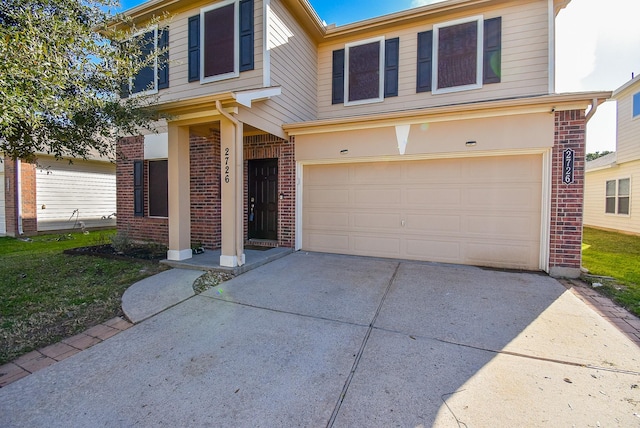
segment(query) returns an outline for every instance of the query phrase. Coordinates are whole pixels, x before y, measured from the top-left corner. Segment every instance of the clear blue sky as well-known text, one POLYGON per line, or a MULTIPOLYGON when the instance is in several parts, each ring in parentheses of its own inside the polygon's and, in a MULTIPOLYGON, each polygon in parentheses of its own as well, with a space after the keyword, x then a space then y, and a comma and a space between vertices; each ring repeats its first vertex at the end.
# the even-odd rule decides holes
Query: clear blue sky
MULTIPOLYGON (((320 17, 328 24, 334 23, 338 25, 354 22, 407 9, 419 5, 432 3, 443 0, 396 0, 392 1, 360 0, 345 0, 341 1, 331 0, 311 0, 310 2, 320 17)), ((144 2, 143 0, 120 0, 124 10, 129 9, 144 2)))

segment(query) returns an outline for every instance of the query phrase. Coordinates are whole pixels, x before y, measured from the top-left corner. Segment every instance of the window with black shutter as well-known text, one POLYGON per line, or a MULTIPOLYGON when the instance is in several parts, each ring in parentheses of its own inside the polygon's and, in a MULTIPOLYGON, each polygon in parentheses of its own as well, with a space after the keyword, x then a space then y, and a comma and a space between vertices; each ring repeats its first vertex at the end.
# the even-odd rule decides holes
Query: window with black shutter
POLYGON ((188 81, 212 82, 239 76, 240 72, 254 69, 254 0, 227 0, 202 9, 201 14, 188 18, 188 81))
POLYGON ((399 38, 386 40, 382 37, 356 42, 346 44, 344 49, 333 51, 332 62, 332 104, 354 105, 382 101, 386 97, 398 96, 399 56, 399 38))

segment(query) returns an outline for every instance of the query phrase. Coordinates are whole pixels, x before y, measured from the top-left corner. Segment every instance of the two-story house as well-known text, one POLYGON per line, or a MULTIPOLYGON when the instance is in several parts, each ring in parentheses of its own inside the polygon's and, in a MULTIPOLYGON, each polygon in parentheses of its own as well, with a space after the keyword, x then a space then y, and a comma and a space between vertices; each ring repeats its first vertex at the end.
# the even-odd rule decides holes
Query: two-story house
POLYGON ((249 0, 197 1, 153 0, 127 12, 138 23, 165 14, 171 16, 146 35, 149 49, 168 45, 169 66, 160 70, 148 69, 131 83, 131 92, 157 91, 159 107, 172 118, 158 125, 158 133, 123 138, 118 145, 118 227, 135 237, 169 243, 168 260, 192 258, 192 242, 221 250, 221 266, 242 265, 245 242, 257 242, 302 250, 546 271, 562 277, 580 274, 586 111, 593 112, 611 93, 554 93, 554 18, 570 0, 451 0, 341 26, 324 25, 307 0, 249 0))
POLYGON ((615 152, 589 162, 586 165, 584 224, 586 225, 640 235, 640 214, 633 211, 633 201, 640 201, 640 187, 634 184, 636 179, 640 179, 640 76, 637 76, 613 92, 612 99, 616 101, 617 108, 616 131, 616 148, 615 152))

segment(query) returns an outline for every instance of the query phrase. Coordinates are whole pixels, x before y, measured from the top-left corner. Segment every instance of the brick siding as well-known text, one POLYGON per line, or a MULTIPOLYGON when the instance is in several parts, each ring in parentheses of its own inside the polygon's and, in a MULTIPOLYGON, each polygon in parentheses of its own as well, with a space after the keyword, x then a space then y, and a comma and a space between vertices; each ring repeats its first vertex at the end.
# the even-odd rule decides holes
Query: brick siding
POLYGON ((220 131, 211 129, 210 135, 205 137, 194 135, 190 135, 190 170, 191 178, 190 182, 191 216, 191 241, 202 245, 208 249, 217 249, 221 247, 221 190, 220 186, 221 172, 220 149, 220 131))
POLYGON ((119 232, 128 233, 131 239, 143 241, 149 241, 168 245, 168 218, 148 218, 148 166, 146 162, 144 168, 144 217, 134 217, 134 191, 133 168, 134 161, 144 159, 144 136, 134 136, 120 139, 117 143, 116 185, 117 189, 117 228, 119 232))
MULTIPOLYGON (((21 202, 22 214, 22 232, 26 235, 32 235, 37 234, 37 217, 36 194, 36 165, 25 162, 20 163, 22 198, 21 202)), ((14 160, 7 157, 4 158, 5 174, 5 182, 3 185, 5 196, 5 212, 6 232, 8 236, 18 236, 18 222, 16 200, 16 164, 14 160)))
POLYGON ((549 261, 550 268, 579 269, 581 265, 581 255, 583 208, 585 165, 585 143, 586 123, 583 109, 555 112, 555 129, 554 144, 552 154, 552 185, 551 208, 550 247, 549 261), (564 184, 563 179, 563 151, 569 148, 575 150, 574 169, 574 180, 572 184, 564 184))

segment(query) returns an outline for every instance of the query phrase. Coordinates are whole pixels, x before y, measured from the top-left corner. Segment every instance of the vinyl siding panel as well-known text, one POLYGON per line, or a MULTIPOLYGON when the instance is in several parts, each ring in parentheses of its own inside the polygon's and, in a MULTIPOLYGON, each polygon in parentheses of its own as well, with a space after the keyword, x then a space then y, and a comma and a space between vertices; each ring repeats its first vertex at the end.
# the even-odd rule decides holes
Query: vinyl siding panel
POLYGON ((584 225, 622 231, 631 233, 640 234, 640 160, 636 161, 622 164, 617 167, 597 171, 587 172, 586 177, 584 208, 584 225), (606 181, 621 179, 623 178, 630 178, 631 193, 630 200, 630 215, 605 214, 605 191, 606 181))
POLYGON ((548 14, 546 1, 520 1, 508 3, 505 7, 497 9, 471 11, 464 15, 455 15, 447 17, 445 21, 477 15, 482 15, 487 19, 502 16, 502 74, 500 83, 486 84, 479 89, 434 95, 430 92, 416 93, 417 32, 432 30, 434 24, 444 22, 439 20, 419 25, 401 27, 385 33, 376 33, 364 34, 356 38, 346 38, 323 44, 319 47, 318 60, 318 114, 320 119, 367 114, 487 100, 523 96, 539 95, 548 93, 548 14), (399 96, 376 103, 346 107, 340 104, 331 105, 331 80, 332 52, 337 49, 342 49, 346 43, 382 35, 386 38, 400 37, 399 96))
POLYGON ((633 104, 632 99, 635 91, 617 101, 617 108, 617 159, 619 163, 627 162, 635 160, 640 160, 640 116, 633 118, 632 113, 633 104))
POLYGON ((312 120, 317 117, 317 95, 316 91, 317 83, 317 60, 315 43, 308 36, 302 28, 280 1, 272 1, 270 5, 271 11, 269 26, 269 47, 271 66, 271 85, 282 87, 282 96, 272 98, 271 106, 275 107, 283 120, 279 123, 312 120))
POLYGON ((40 231, 74 228, 76 217, 73 211, 78 210, 78 220, 84 222, 87 227, 115 226, 115 217, 105 218, 116 212, 116 186, 115 165, 107 162, 94 162, 75 160, 72 165, 65 161, 57 161, 51 158, 38 158, 38 167, 36 171, 36 198, 38 229, 40 231))

